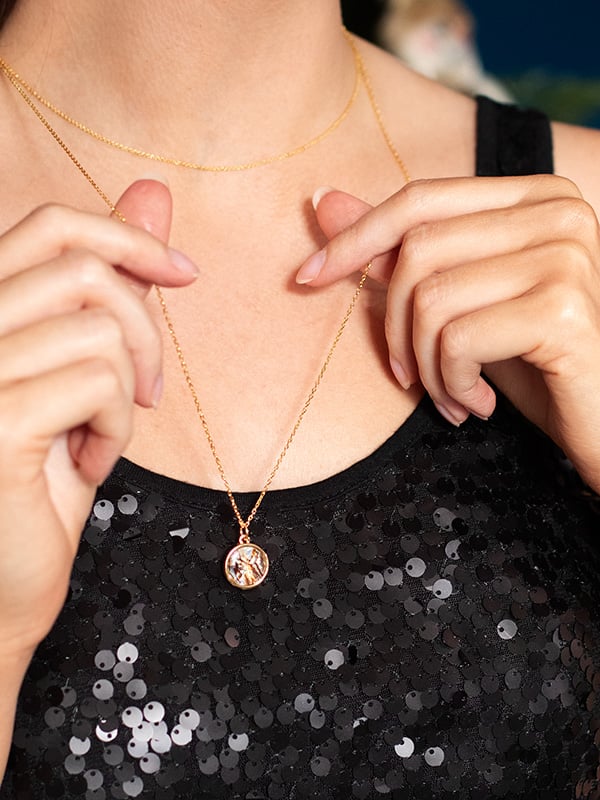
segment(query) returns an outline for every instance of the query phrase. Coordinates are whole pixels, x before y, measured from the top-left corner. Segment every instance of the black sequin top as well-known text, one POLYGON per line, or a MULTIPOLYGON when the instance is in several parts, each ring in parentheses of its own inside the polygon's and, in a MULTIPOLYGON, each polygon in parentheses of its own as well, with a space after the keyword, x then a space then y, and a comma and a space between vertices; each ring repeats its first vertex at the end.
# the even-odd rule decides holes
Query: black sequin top
MULTIPOLYGON (((244 593, 225 582, 221 562, 238 533, 226 495, 161 477, 122 459, 98 494, 75 564, 69 597, 52 633, 37 652, 22 690, 2 800, 157 798, 161 800, 321 799, 472 800, 495 798, 598 798, 600 722, 599 518, 553 447, 502 400, 489 423, 471 419, 458 430, 444 423, 426 398, 403 426, 373 454, 338 475, 309 486, 267 493, 252 533, 268 552, 272 569, 262 586, 244 593)), ((481 102, 479 120, 498 108, 481 102)), ((242 513, 255 497, 239 495, 242 513)))

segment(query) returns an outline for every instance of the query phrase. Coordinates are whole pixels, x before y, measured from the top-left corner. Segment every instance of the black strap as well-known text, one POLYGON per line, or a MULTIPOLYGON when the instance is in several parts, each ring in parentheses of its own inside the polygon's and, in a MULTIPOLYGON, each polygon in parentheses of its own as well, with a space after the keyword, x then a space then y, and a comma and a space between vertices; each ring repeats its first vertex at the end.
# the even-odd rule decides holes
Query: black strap
POLYGON ((548 118, 539 111, 500 104, 480 95, 477 99, 477 127, 476 172, 477 176, 490 176, 540 174, 549 174, 553 172, 553 156, 551 130, 548 118))

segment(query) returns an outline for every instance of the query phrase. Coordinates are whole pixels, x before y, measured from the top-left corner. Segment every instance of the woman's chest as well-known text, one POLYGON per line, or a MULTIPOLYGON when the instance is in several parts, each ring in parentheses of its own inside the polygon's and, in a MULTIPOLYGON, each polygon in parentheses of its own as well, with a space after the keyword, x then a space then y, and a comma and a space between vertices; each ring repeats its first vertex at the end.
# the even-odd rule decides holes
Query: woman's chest
POLYGON ((163 336, 165 391, 160 406, 154 411, 136 409, 135 435, 125 455, 131 460, 164 474, 201 485, 222 488, 211 447, 222 462, 229 482, 237 490, 261 489, 285 446, 288 450, 274 478, 273 487, 309 484, 338 472, 371 453, 400 426, 416 406, 421 390, 403 391, 395 381, 389 368, 384 328, 385 296, 368 288, 363 289, 346 324, 342 324, 356 290, 357 277, 321 297, 310 296, 308 289, 264 298, 223 292, 208 300, 197 287, 198 310, 179 304, 171 315, 170 329, 156 302, 151 304, 163 336))

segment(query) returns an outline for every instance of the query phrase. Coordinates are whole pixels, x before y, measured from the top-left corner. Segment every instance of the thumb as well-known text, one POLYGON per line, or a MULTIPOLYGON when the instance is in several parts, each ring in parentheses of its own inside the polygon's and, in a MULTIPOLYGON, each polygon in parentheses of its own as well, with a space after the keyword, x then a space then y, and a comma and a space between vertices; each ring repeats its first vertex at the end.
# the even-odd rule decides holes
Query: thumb
MULTIPOLYGON (((354 224, 373 208, 370 204, 348 193, 333 189, 322 188, 316 191, 313 200, 317 221, 324 234, 331 240, 354 224)), ((353 272, 325 269, 321 272, 313 269, 313 265, 319 266, 317 259, 324 251, 322 250, 307 260, 301 267, 296 276, 297 283, 306 283, 312 286, 324 286, 329 285, 353 272)), ((373 264, 368 276, 379 282, 387 284, 393 271, 397 257, 397 249, 373 258, 373 264)))
POLYGON ((317 190, 313 196, 312 200, 319 226, 329 240, 362 217, 371 207, 368 203, 348 193, 323 187, 317 190))
MULTIPOLYGON (((119 199, 116 205, 117 212, 115 216, 124 218, 125 223, 144 229, 166 244, 169 238, 172 218, 172 197, 169 189, 165 183, 156 179, 139 179, 130 185, 119 199)), ((137 278, 126 272, 126 277, 134 289, 144 296, 149 291, 151 284, 137 278)))
POLYGON ((121 196, 116 205, 117 210, 124 216, 127 223, 144 229, 166 243, 170 233, 172 214, 172 199, 171 194, 166 184, 158 180, 152 179, 139 179, 129 186, 121 196))

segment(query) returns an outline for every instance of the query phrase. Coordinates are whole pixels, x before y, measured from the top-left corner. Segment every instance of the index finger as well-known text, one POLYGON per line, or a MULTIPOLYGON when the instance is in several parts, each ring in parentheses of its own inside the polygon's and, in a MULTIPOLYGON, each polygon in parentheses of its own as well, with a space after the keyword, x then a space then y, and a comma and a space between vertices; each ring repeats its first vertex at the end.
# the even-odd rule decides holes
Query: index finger
POLYGON ((69 249, 91 251, 110 264, 118 265, 139 281, 173 287, 188 284, 198 273, 197 268, 185 255, 171 248, 147 231, 133 225, 126 225, 116 219, 81 211, 57 204, 47 204, 37 208, 3 235, 0 239, 0 279, 14 275, 33 266, 50 261, 69 249))
POLYGON ((316 287, 329 285, 362 269, 369 262, 401 245, 404 235, 412 228, 420 224, 450 217, 466 215, 487 209, 508 207, 524 203, 540 202, 556 196, 581 197, 577 186, 567 179, 555 176, 536 175, 532 176, 479 178, 450 178, 413 181, 365 214, 330 240, 328 244, 304 263, 299 270, 296 280, 316 287))

